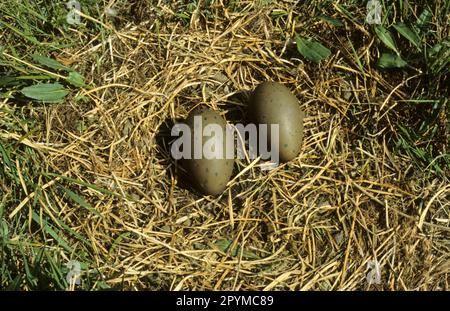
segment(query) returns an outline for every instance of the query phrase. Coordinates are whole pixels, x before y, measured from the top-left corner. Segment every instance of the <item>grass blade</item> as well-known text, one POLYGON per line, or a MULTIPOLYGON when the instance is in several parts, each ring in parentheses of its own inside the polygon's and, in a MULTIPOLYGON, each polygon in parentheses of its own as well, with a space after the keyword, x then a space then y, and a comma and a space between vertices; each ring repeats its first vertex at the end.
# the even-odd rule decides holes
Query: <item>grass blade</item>
POLYGON ((420 15, 416 23, 415 22, 415 26, 420 34, 423 33, 428 26, 431 21, 432 15, 432 13, 427 7, 420 15))
POLYGON ((327 22, 332 25, 337 27, 341 27, 345 25, 339 20, 335 18, 324 15, 321 15, 317 17, 326 22, 327 22))
MULTIPOLYGON (((79 180, 65 176, 53 173, 47 173, 46 176, 54 177, 58 177, 65 180, 69 181, 82 186, 88 187, 92 189, 101 193, 110 195, 121 198, 122 196, 118 194, 108 190, 89 183, 79 180)), ((130 198, 126 198, 132 200, 131 196, 130 198)))
POLYGON ((436 74, 441 73, 450 72, 450 36, 448 38, 439 43, 435 44, 428 52, 429 64, 430 71, 436 74))
POLYGON ((21 37, 22 37, 34 44, 39 46, 40 44, 41 46, 41 42, 38 40, 31 34, 21 30, 2 20, 2 24, 4 25, 21 37))
POLYGON ((38 214, 34 211, 32 211, 32 219, 39 225, 40 225, 43 230, 50 235, 53 239, 57 241, 59 245, 69 252, 72 252, 73 250, 64 239, 59 236, 58 234, 45 219, 44 220, 43 218, 41 223, 41 219, 38 214))
POLYGON ((94 208, 80 196, 74 192, 69 189, 63 188, 64 192, 68 195, 70 199, 76 203, 90 212, 98 216, 102 217, 102 215, 94 208))
POLYGON ((5 86, 12 86, 18 84, 16 78, 17 77, 7 76, 0 76, 0 87, 5 86))

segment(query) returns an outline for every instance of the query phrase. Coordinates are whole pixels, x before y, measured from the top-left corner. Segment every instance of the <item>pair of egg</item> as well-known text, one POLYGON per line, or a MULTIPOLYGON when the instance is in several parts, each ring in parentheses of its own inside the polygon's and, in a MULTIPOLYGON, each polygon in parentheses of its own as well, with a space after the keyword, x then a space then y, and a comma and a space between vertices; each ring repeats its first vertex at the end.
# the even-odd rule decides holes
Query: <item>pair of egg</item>
MULTIPOLYGON (((248 109, 249 121, 257 125, 267 124, 270 132, 267 136, 267 146, 271 146, 270 124, 279 124, 279 136, 278 141, 279 161, 284 162, 292 160, 300 153, 303 136, 303 119, 305 115, 300 108, 297 98, 292 94, 288 88, 281 84, 274 82, 267 81, 262 83, 255 89, 250 98, 248 109)), ((188 175, 200 192, 207 195, 217 195, 223 192, 233 173, 234 159, 227 159, 225 156, 220 158, 207 158, 203 157, 196 159, 192 157, 184 161, 186 170, 188 175)), ((227 148, 234 148, 226 140, 226 122, 224 118, 215 111, 210 109, 196 109, 189 114, 186 120, 186 124, 194 131, 194 121, 196 116, 200 116, 202 121, 201 133, 203 133, 203 129, 210 124, 218 124, 223 132, 223 139, 218 144, 222 143, 224 156, 227 148)), ((202 137, 202 144, 205 143, 206 137, 202 137)), ((192 136, 192 144, 194 139, 192 136)))

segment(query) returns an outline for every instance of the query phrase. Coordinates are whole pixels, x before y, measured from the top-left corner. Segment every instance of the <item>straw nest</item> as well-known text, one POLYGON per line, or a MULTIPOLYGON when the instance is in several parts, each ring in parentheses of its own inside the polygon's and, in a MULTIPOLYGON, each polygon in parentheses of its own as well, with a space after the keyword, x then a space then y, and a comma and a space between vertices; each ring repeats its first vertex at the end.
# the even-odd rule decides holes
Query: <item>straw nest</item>
MULTIPOLYGON (((300 13, 287 1, 277 5, 290 14, 282 20, 271 19, 272 6, 243 5, 241 12, 228 10, 219 4, 211 10, 212 18, 195 11, 185 24, 178 20, 173 6, 161 4, 157 10, 142 4, 134 14, 134 24, 119 20, 118 25, 108 24, 111 34, 109 38, 95 38, 81 50, 69 52, 70 57, 97 87, 78 93, 87 99, 85 103, 71 102, 45 110, 45 131, 22 141, 44 153, 48 166, 64 175, 109 190, 103 193, 89 187, 75 187, 101 215, 101 217, 66 202, 60 202, 60 214, 70 227, 87 238, 98 269, 108 284, 131 289, 258 290, 448 289, 449 257, 448 239, 449 185, 442 179, 425 179, 409 160, 393 153, 394 124, 410 113, 396 100, 409 98, 399 85, 403 78, 382 74, 371 67, 362 73, 352 59, 352 52, 343 34, 321 21, 312 26, 319 38, 333 42, 333 56, 318 65, 306 62, 297 54, 294 39, 307 20, 293 18, 300 13), (243 122, 248 92, 264 80, 278 81, 288 86, 298 98, 305 113, 305 137, 301 154, 294 160, 269 171, 262 171, 258 161, 238 160, 227 190, 218 197, 200 196, 184 181, 180 167, 170 156, 170 127, 197 106, 206 106, 221 112, 229 123, 243 122), (368 263, 377 259, 381 269, 381 285, 369 286, 366 281, 368 263), (166 18, 161 24, 155 21, 162 16, 166 18)), ((368 63, 373 63, 372 39, 364 28, 346 20, 346 28, 352 28, 357 51, 368 63)))

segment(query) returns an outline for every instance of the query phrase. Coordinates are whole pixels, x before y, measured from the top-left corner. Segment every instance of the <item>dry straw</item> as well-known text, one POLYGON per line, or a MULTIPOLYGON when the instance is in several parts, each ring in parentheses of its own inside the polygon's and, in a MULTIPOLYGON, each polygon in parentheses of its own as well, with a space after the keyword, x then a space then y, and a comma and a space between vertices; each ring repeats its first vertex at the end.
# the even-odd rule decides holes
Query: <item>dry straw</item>
MULTIPOLYGON (((322 39, 334 42, 333 56, 318 65, 307 63, 296 54, 293 37, 304 25, 293 17, 299 15, 293 2, 287 1, 263 7, 250 2, 239 11, 226 10, 219 0, 208 22, 199 11, 194 13, 188 25, 181 23, 170 6, 162 4, 158 8, 168 19, 157 25, 153 8, 142 6, 146 20, 118 28, 109 23, 104 25, 113 30, 111 37, 94 39, 82 49, 66 55, 83 68, 96 88, 80 92, 94 104, 70 104, 45 111, 46 131, 23 140, 19 136, 9 135, 45 155, 49 166, 66 176, 94 184, 117 194, 113 197, 85 187, 82 194, 101 215, 79 213, 81 209, 60 201, 60 216, 76 231, 86 236, 91 244, 98 267, 109 285, 122 285, 130 289, 250 290, 389 289, 448 289, 449 265, 449 187, 440 180, 424 184, 410 162, 393 154, 389 139, 398 113, 394 106, 397 100, 408 98, 399 83, 389 82, 376 70, 361 71, 352 59, 350 47, 325 24, 317 24, 322 39), (298 98, 307 115, 302 152, 296 159, 271 171, 261 171, 258 161, 239 161, 232 181, 225 192, 217 197, 201 197, 183 182, 181 167, 170 158, 170 126, 200 104, 221 111, 229 123, 243 121, 246 93, 263 80, 279 81, 289 87, 298 98), (382 284, 369 287, 366 280, 368 262, 375 259, 381 264, 382 284), (281 26, 269 16, 275 8, 289 12, 281 26), (224 240, 232 243, 228 251, 221 246, 224 240), (79 130, 79 120, 83 120, 86 128, 79 130), (362 132, 369 123, 373 132, 362 132), (101 63, 101 70, 95 69, 97 62, 101 63)), ((358 50, 359 56, 371 62, 372 40, 362 42, 358 50)), ((364 27, 347 20, 347 26, 362 37, 366 32, 364 27)))

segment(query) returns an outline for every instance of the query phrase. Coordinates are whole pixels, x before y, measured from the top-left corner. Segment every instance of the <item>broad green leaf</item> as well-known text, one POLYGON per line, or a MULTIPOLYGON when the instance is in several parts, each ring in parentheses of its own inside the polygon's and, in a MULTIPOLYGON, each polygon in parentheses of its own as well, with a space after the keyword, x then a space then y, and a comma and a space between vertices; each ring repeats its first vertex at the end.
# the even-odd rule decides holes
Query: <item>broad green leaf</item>
POLYGON ((87 103, 89 100, 90 99, 86 96, 82 95, 78 95, 73 99, 78 102, 87 103))
POLYGON ((324 15, 319 15, 318 18, 329 23, 330 24, 337 27, 341 27, 345 25, 339 20, 335 18, 324 15))
MULTIPOLYGON (((225 239, 220 240, 216 241, 215 245, 224 253, 227 253, 229 249, 232 245, 233 241, 225 239)), ((235 247, 230 253, 230 255, 234 257, 235 256, 237 255, 237 251, 235 247)))
POLYGON ((85 84, 83 76, 76 72, 73 71, 69 73, 67 80, 70 83, 74 86, 77 87, 81 87, 85 86, 85 84))
POLYGON ((69 92, 68 90, 64 88, 61 84, 57 83, 46 83, 48 84, 41 83, 43 84, 38 84, 23 88, 21 91, 22 94, 32 99, 47 102, 61 102, 64 98, 69 92))
POLYGON ((102 280, 98 281, 96 281, 92 290, 96 291, 99 290, 110 290, 112 289, 111 285, 109 285, 106 281, 102 280))
POLYGON ((64 192, 69 196, 69 198, 79 205, 87 210, 92 213, 98 216, 102 217, 102 215, 94 208, 80 196, 74 192, 69 189, 63 188, 64 192))
MULTIPOLYGON (((240 245, 238 245, 232 249, 229 248, 233 245, 233 240, 223 239, 221 240, 216 241, 215 245, 224 253, 228 253, 233 257, 237 257, 240 253, 240 245)), ((260 257, 252 252, 250 251, 243 250, 242 255, 244 258, 249 259, 260 259, 260 257)))
POLYGON ((60 70, 71 71, 71 68, 68 67, 64 65, 53 59, 49 58, 48 57, 36 54, 33 54, 32 57, 33 60, 38 63, 49 68, 56 70, 60 70))
POLYGON ((411 28, 405 24, 401 22, 398 23, 394 25, 394 27, 401 35, 407 39, 414 45, 419 49, 421 49, 421 41, 416 32, 411 28))
POLYGON ((391 32, 384 27, 380 25, 378 25, 374 27, 375 31, 375 32, 378 37, 386 46, 394 51, 398 54, 399 54, 398 50, 391 32))
POLYGON ((272 18, 277 18, 282 17, 288 15, 288 12, 287 12, 283 10, 275 10, 270 13, 270 14, 272 18))
POLYGON ((328 57, 331 53, 331 51, 320 43, 316 41, 306 39, 304 38, 298 37, 296 38, 297 48, 300 54, 309 60, 318 63, 322 60, 328 57))
POLYGON ((249 259, 262 259, 259 256, 254 253, 250 251, 244 250, 242 256, 244 257, 242 258, 249 259))
POLYGON ((383 53, 377 63, 377 66, 384 69, 395 68, 401 68, 407 66, 407 62, 405 61, 398 55, 387 53, 383 53))

